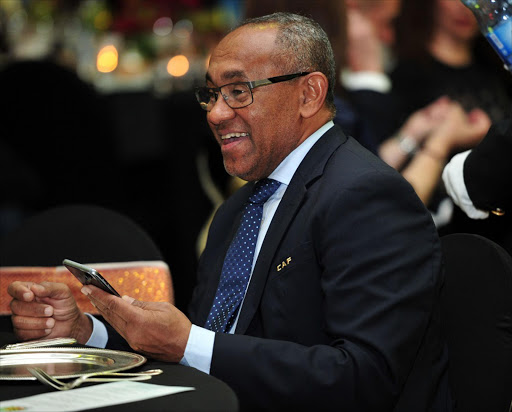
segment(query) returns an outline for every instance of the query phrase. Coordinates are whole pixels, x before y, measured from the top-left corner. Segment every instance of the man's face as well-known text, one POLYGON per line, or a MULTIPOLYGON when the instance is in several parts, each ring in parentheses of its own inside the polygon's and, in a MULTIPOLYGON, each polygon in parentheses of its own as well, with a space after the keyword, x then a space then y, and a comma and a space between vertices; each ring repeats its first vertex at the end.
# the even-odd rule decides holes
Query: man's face
MULTIPOLYGON (((299 113, 300 91, 299 84, 305 80, 304 77, 289 81, 260 87, 253 89, 253 103, 243 108, 231 109, 220 94, 216 103, 207 115, 207 119, 217 141, 220 145, 226 171, 230 174, 249 181, 258 180, 269 175, 289 153, 308 136, 302 136, 300 127, 301 119, 299 113)), ((259 80, 286 74, 273 53, 276 51, 275 40, 277 29, 267 26, 246 26, 238 29, 228 35, 221 41, 212 54, 207 75, 207 86, 218 87, 228 83, 259 80)))

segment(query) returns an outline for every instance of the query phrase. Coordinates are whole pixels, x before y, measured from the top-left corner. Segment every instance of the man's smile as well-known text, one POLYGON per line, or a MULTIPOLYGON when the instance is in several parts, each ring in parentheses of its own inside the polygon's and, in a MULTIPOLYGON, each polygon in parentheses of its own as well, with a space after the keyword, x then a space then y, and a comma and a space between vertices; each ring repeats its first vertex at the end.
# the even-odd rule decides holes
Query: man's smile
POLYGON ((229 134, 222 135, 220 136, 221 140, 225 140, 229 139, 242 137, 249 136, 249 133, 227 133, 229 134))

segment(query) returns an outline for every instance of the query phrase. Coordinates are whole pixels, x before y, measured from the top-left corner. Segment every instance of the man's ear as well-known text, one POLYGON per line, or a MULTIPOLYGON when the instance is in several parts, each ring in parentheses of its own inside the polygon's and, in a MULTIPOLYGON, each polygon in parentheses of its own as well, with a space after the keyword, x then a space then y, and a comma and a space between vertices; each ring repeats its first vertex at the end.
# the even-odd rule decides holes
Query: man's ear
POLYGON ((306 76, 304 80, 302 92, 301 111, 301 115, 305 118, 309 118, 315 115, 324 105, 328 88, 328 81, 325 75, 320 72, 314 72, 306 76))

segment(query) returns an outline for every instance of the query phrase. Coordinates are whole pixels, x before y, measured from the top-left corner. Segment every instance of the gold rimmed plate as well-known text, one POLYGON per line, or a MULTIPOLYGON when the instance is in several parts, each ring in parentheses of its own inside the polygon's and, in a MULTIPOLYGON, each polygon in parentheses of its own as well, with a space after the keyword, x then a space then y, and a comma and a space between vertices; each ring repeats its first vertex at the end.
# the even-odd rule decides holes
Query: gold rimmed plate
POLYGON ((89 348, 40 348, 13 350, 0 350, 0 380, 33 380, 37 379, 26 369, 38 367, 44 370, 51 375, 58 378, 74 378, 86 374, 96 372, 117 372, 127 370, 144 364, 147 359, 143 356, 135 353, 105 349, 89 348))

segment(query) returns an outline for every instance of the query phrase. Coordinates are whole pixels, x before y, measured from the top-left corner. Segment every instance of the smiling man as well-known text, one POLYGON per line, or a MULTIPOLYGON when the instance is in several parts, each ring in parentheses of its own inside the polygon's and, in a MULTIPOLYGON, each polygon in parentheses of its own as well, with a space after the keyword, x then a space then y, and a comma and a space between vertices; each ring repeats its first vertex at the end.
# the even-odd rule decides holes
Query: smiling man
POLYGON ((298 60, 293 64, 281 55, 283 51, 276 47, 275 41, 279 28, 274 24, 249 25, 233 32, 220 43, 211 56, 207 77, 208 88, 197 91, 198 99, 205 99, 203 106, 208 112, 207 119, 221 148, 227 172, 250 182, 269 176, 286 157, 312 134, 333 117, 333 106, 324 105, 323 101, 328 94, 329 85, 335 80, 325 78, 333 68, 328 66, 332 59, 329 48, 324 48, 325 56, 320 56, 323 70, 312 70, 311 62, 298 60), (253 104, 255 99, 261 100, 260 104, 253 104), (215 85, 223 85, 220 91, 215 85), (224 96, 219 102, 218 95, 224 96))
MULTIPOLYGON (((117 298, 89 285, 82 290, 133 349, 159 359, 186 364, 222 379, 237 392, 242 410, 450 411, 442 340, 439 332, 438 294, 442 283, 441 254, 437 234, 430 215, 405 179, 333 125, 334 58, 327 36, 313 20, 286 12, 247 21, 227 35, 212 53, 205 86, 195 92, 222 152, 227 172, 250 181, 221 206, 212 223, 198 272, 198 282, 187 317, 170 304, 139 302, 129 297, 117 298)), ((13 324, 20 339, 62 335, 90 336, 89 344, 105 345, 99 323, 93 327, 86 315, 79 313, 62 284, 31 285, 15 282, 8 287, 13 299, 13 324), (48 323, 56 307, 72 315, 48 323)), ((107 346, 119 348, 119 336, 110 334, 107 346)))

